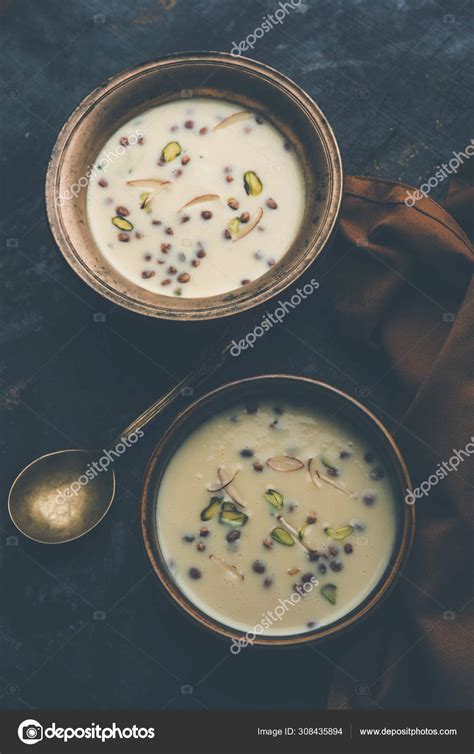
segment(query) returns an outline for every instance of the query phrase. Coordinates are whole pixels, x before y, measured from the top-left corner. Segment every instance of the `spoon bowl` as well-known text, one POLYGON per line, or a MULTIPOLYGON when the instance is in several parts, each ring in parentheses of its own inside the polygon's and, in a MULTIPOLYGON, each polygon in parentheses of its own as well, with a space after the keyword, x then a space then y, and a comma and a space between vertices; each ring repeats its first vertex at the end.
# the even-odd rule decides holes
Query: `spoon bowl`
POLYGON ((112 503, 115 492, 115 474, 112 467, 105 470, 95 465, 104 452, 75 449, 69 449, 46 454, 36 459, 23 469, 14 481, 10 491, 8 502, 10 516, 17 527, 24 535, 37 542, 48 544, 57 544, 74 540, 93 529, 107 513, 112 503))
MULTIPOLYGON (((22 533, 34 541, 45 544, 57 544, 72 541, 91 531, 106 515, 114 499, 116 482, 113 466, 103 467, 105 448, 95 451, 75 449, 61 450, 44 455, 33 461, 20 472, 11 486, 8 501, 9 513, 13 522, 22 533)), ((194 369, 125 428, 110 445, 118 450, 118 445, 135 436, 147 425, 176 399, 192 386, 196 387, 215 373, 224 362, 232 346, 229 340, 228 333, 225 329, 221 340, 201 355, 199 363, 194 369)))

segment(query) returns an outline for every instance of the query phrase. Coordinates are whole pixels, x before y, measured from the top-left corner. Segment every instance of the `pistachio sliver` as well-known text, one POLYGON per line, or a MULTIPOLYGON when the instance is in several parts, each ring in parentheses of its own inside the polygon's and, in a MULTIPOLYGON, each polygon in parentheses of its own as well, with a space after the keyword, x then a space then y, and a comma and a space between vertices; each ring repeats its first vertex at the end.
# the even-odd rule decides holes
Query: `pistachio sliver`
POLYGON ((258 224, 262 218, 263 214, 263 209, 259 208, 251 221, 245 225, 245 227, 237 233, 233 239, 234 242, 239 240, 249 234, 258 224))
POLYGON ((338 455, 337 457, 334 450, 326 449, 321 455, 321 460, 323 464, 327 468, 332 470, 335 472, 339 472, 339 467, 337 461, 338 455))
POLYGON ((244 581, 244 575, 235 565, 227 563, 227 562, 212 553, 209 557, 209 559, 215 562, 219 565, 231 575, 239 578, 244 581))
POLYGON ((288 531, 281 527, 275 527, 271 532, 271 536, 273 540, 283 545, 288 546, 294 546, 295 541, 291 535, 288 531))
POLYGON ((264 495, 265 499, 275 508, 280 509, 283 507, 283 496, 277 490, 271 489, 267 489, 264 495))
POLYGON ((317 488, 321 488, 322 486, 320 479, 320 475, 314 464, 315 460, 312 456, 308 461, 307 469, 311 480, 317 488))
POLYGON ((156 192, 140 192, 140 209, 144 209, 147 214, 151 213, 152 208, 151 206, 151 202, 156 192))
POLYGON ((322 586, 320 591, 322 595, 330 604, 335 605, 337 596, 337 586, 333 584, 329 583, 322 586))
POLYGON ((207 521, 213 518, 214 516, 220 508, 222 502, 220 498, 216 497, 212 497, 207 507, 202 510, 200 517, 202 521, 207 521))
POLYGON ((235 505, 231 501, 225 500, 222 502, 221 509, 223 511, 229 511, 238 512, 238 510, 235 505))
POLYGON ((241 527, 245 525, 248 521, 248 517, 245 513, 238 511, 221 510, 219 517, 219 523, 235 528, 241 527))
POLYGON ((167 185, 171 184, 171 181, 152 178, 147 178, 143 179, 136 179, 127 181, 127 185, 146 188, 149 187, 153 187, 157 189, 163 188, 166 184, 167 185))
POLYGON ((223 489, 230 484, 231 484, 237 475, 239 468, 232 474, 226 478, 225 471, 222 467, 218 470, 219 478, 219 482, 213 485, 209 485, 206 489, 210 492, 215 492, 219 491, 223 489), (219 473, 220 469, 222 469, 222 473, 223 479, 219 473))
POLYGON ((342 540, 350 536, 353 532, 353 528, 350 524, 336 529, 329 527, 326 530, 326 534, 330 537, 335 540, 342 540))
POLYGON ((240 112, 234 113, 218 123, 214 128, 213 131, 217 131, 226 128, 251 117, 253 115, 248 111, 238 111, 240 112))
POLYGON ((113 225, 123 231, 131 231, 134 227, 132 223, 123 217, 118 215, 112 218, 113 225))
POLYGON ((181 211, 186 208, 188 208, 196 204, 206 202, 214 201, 220 199, 220 196, 216 194, 204 194, 193 198, 181 207, 179 211, 181 211))
POLYGON ((166 162, 170 162, 172 161, 181 154, 181 147, 179 143, 175 141, 172 141, 165 145, 162 151, 161 158, 163 160, 166 162))
POLYGON ((254 171, 246 171, 244 174, 244 187, 247 195, 253 196, 257 196, 261 193, 263 189, 263 185, 261 181, 257 175, 254 171))
POLYGON ((300 540, 304 540, 305 534, 307 530, 309 525, 307 524, 306 524, 298 530, 298 536, 300 540))
POLYGON ((236 217, 230 220, 227 227, 232 236, 236 236, 238 234, 240 227, 240 218, 236 217))
POLYGON ((267 460, 267 465, 271 468, 277 471, 286 472, 295 471, 300 469, 304 467, 303 462, 296 458, 291 456, 282 455, 280 456, 275 456, 267 460))

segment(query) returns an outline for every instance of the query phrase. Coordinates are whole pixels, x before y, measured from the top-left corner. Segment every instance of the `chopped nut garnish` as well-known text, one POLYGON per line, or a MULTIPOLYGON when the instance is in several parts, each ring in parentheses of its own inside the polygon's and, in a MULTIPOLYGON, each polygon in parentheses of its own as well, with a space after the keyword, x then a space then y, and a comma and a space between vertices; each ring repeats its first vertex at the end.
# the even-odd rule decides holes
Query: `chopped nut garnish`
POLYGON ((305 466, 299 459, 289 456, 275 456, 268 459, 266 464, 276 471, 286 472, 299 470, 305 466))
POLYGON ((190 275, 187 273, 181 273, 177 278, 180 283, 185 283, 189 282, 190 278, 190 275))
POLYGON ((271 198, 269 198, 266 203, 267 207, 274 210, 277 209, 278 206, 276 202, 271 198))
POLYGON ((164 162, 170 162, 172 161, 181 154, 181 147, 179 143, 175 141, 171 141, 163 149, 162 153, 161 158, 164 162))
POLYGON ((220 198, 218 194, 203 194, 205 195, 200 195, 192 199, 185 204, 179 211, 181 211, 186 208, 190 207, 196 204, 206 202, 217 200, 220 198))
POLYGON ((247 194, 251 196, 257 196, 261 193, 263 189, 263 185, 256 173, 253 171, 247 171, 244 175, 244 187, 247 194))
POLYGON ((227 203, 230 208, 234 210, 240 209, 239 208, 239 203, 237 199, 233 197, 229 198, 227 203))
POLYGON ((230 126, 243 120, 245 120, 251 117, 251 113, 247 111, 240 111, 229 116, 216 125, 213 130, 217 131, 230 126))

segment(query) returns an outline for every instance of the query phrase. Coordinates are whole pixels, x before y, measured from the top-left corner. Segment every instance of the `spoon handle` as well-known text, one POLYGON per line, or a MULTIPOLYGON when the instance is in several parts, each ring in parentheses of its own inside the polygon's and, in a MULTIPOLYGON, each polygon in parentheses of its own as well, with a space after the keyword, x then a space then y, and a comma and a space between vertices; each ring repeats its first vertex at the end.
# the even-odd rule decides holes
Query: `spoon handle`
POLYGON ((200 384, 203 380, 216 372, 224 362, 232 345, 229 341, 225 342, 221 341, 218 347, 204 353, 200 360, 199 366, 189 373, 171 389, 150 406, 139 416, 124 429, 111 445, 112 448, 117 445, 123 437, 126 437, 147 425, 177 397, 182 393, 184 388, 200 384))

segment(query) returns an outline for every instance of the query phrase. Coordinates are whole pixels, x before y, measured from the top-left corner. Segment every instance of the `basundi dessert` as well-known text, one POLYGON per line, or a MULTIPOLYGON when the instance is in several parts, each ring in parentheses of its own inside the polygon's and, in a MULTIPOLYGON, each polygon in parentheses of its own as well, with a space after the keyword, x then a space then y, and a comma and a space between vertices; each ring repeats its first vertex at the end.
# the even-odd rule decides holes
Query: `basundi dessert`
POLYGON ((396 536, 396 509, 393 484, 377 449, 356 429, 337 417, 304 405, 269 400, 237 406, 216 415, 197 427, 177 449, 164 471, 158 493, 156 524, 159 542, 166 565, 177 586, 194 605, 215 620, 233 629, 276 636, 300 634, 333 623, 357 607, 379 583, 391 560, 396 536))
POLYGON ((208 98, 191 98, 172 102, 150 109, 121 127, 107 142, 96 160, 87 195, 87 212, 90 229, 99 251, 118 272, 133 283, 160 294, 193 298, 217 295, 247 285, 264 274, 283 257, 296 237, 303 217, 305 198, 304 178, 299 160, 280 132, 263 117, 230 102, 208 98))

